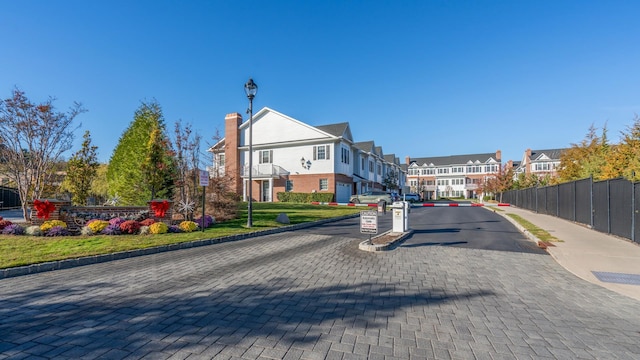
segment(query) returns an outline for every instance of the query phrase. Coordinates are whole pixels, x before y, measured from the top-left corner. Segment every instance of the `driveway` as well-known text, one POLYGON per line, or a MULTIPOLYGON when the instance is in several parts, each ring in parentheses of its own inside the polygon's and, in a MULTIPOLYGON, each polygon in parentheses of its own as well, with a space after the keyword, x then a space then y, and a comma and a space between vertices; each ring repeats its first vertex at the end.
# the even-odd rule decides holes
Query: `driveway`
MULTIPOLYGON (((473 359, 534 359, 545 358, 572 359, 630 359, 640 357, 640 303, 579 279, 556 264, 550 256, 534 253, 441 246, 400 246, 393 251, 377 253, 358 251, 358 243, 367 237, 357 232, 357 222, 352 219, 308 229, 46 273, 0 280, 0 357, 60 358, 317 359, 473 359)), ((417 228, 411 242, 429 236, 428 229, 417 228)), ((488 233, 503 226, 499 221, 482 223, 488 233)), ((447 237, 452 242, 465 242, 452 230, 447 237)), ((458 218, 460 224, 470 219, 458 218)))

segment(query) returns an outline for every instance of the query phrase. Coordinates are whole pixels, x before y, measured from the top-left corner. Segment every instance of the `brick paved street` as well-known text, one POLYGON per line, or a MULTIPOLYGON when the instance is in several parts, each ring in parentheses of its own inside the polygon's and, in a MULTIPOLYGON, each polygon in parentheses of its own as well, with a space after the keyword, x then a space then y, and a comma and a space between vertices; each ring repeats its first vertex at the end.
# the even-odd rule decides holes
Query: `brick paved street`
POLYGON ((405 246, 389 252, 370 253, 357 250, 362 237, 336 235, 344 222, 322 226, 335 228, 334 235, 326 235, 316 228, 51 272, 0 280, 0 358, 211 359, 520 359, 640 359, 640 303, 584 281, 564 270, 548 255, 435 246, 405 246))

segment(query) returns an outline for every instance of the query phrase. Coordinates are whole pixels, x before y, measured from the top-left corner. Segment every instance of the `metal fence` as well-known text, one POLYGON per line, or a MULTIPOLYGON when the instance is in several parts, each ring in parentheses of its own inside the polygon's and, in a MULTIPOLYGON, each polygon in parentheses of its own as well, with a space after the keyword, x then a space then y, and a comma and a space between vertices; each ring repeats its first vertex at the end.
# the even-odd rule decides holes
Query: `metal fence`
POLYGON ((640 243, 640 212, 640 183, 634 183, 625 179, 617 179, 595 182, 591 178, 545 187, 506 191, 503 195, 503 201, 510 203, 518 207, 580 223, 587 225, 598 231, 622 237, 640 243))
POLYGON ((16 207, 20 207, 21 205, 19 195, 16 189, 3 186, 0 186, 0 209, 16 207))

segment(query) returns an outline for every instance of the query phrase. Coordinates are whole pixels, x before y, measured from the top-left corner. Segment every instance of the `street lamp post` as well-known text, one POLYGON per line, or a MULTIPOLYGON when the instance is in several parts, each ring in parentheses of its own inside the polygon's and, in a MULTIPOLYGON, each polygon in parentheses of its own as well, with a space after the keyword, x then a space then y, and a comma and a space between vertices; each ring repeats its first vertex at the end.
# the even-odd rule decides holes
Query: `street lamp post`
POLYGON ((248 112, 250 116, 249 123, 249 139, 248 162, 249 169, 248 184, 248 210, 247 227, 252 228, 252 124, 253 122, 252 117, 253 113, 252 108, 252 102, 257 92, 258 87, 251 78, 250 78, 244 86, 244 89, 249 100, 249 105, 248 112))

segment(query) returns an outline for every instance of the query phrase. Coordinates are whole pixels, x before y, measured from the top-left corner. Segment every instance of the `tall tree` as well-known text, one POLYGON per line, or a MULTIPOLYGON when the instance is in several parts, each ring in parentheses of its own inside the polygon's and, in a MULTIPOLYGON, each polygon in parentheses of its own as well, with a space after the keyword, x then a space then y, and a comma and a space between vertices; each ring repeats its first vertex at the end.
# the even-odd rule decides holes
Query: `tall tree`
POLYGON ((96 171, 96 175, 93 179, 91 185, 91 189, 90 193, 95 199, 95 204, 105 203, 109 195, 108 190, 107 174, 108 166, 107 164, 99 164, 96 171))
POLYGON ((146 157, 142 165, 143 178, 149 189, 152 199, 159 197, 168 198, 172 198, 174 185, 175 165, 170 144, 167 138, 163 136, 161 129, 156 128, 151 131, 146 150, 146 157))
POLYGON ((609 155, 604 164, 602 172, 604 179, 610 179, 620 177, 624 177, 632 181, 640 181, 640 117, 636 114, 633 125, 628 127, 626 132, 624 131, 621 133, 622 137, 620 144, 613 146, 609 155))
POLYGON ((67 165, 66 177, 64 182, 66 187, 72 194, 72 203, 76 205, 86 205, 87 199, 90 195, 92 183, 96 175, 99 164, 97 160, 97 146, 91 145, 91 136, 89 131, 85 131, 81 148, 73 154, 67 165))
POLYGON ((560 165, 558 172, 561 181, 569 181, 592 177, 597 180, 601 180, 603 177, 602 171, 605 163, 610 151, 610 147, 608 143, 606 125, 602 131, 602 136, 597 136, 596 129, 592 124, 584 140, 579 144, 574 144, 563 152, 560 157, 560 165))
POLYGON ((67 112, 58 112, 53 104, 55 99, 51 98, 44 102, 38 104, 30 101, 22 90, 15 89, 11 97, 0 101, 0 145, 0 159, 0 171, 16 185, 22 205, 23 216, 26 221, 30 220, 28 209, 30 201, 41 197, 45 185, 50 177, 54 175, 53 167, 62 157, 62 153, 70 149, 74 138, 72 125, 74 118, 86 110, 78 103, 74 103, 67 112))
MULTIPOLYGON (((151 187, 146 181, 142 166, 148 159, 148 147, 152 132, 157 129, 166 140, 164 119, 160 105, 155 100, 148 103, 143 102, 136 111, 132 122, 122 135, 112 155, 107 172, 107 178, 110 196, 120 199, 123 204, 130 205, 145 205, 152 197, 151 187)), ((156 189, 156 192, 160 193, 165 189, 156 189)))

